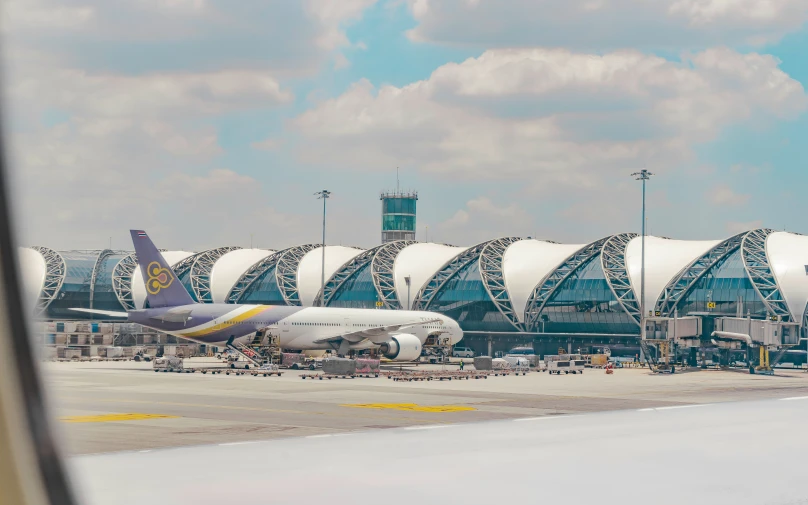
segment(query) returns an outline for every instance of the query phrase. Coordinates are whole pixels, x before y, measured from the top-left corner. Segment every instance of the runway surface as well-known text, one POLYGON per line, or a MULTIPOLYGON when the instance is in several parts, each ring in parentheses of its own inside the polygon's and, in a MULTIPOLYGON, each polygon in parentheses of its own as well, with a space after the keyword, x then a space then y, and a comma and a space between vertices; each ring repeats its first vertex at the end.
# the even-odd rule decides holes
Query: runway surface
POLYGON ((549 416, 465 424, 418 425, 407 428, 328 434, 296 438, 76 457, 69 462, 82 496, 91 505, 116 504, 327 503, 383 503, 387 505, 422 503, 460 504, 521 503, 605 503, 772 504, 791 505, 808 503, 808 484, 805 479, 805 456, 807 449, 808 395, 779 400, 635 408, 615 412, 549 416))
POLYGON ((54 414, 63 420, 57 424, 68 455, 158 449, 169 447, 238 442, 316 435, 332 435, 403 427, 450 424, 648 408, 745 400, 808 396, 808 374, 799 371, 779 372, 775 377, 751 376, 744 372, 720 371, 701 371, 664 376, 651 374, 645 369, 623 369, 608 377, 602 370, 588 370, 582 375, 549 376, 545 373, 532 373, 525 377, 493 377, 487 380, 399 383, 384 378, 322 381, 300 380, 300 372, 289 372, 280 377, 264 377, 154 373, 149 363, 115 362, 111 363, 45 363, 43 369, 54 414))

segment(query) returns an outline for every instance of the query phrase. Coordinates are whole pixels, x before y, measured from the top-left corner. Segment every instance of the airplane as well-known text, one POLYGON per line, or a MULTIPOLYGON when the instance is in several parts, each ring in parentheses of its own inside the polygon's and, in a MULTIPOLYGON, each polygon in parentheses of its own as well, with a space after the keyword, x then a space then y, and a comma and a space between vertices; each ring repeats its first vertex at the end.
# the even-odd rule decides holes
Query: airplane
POLYGON ((239 344, 249 344, 258 333, 278 336, 280 348, 292 350, 332 350, 342 357, 354 350, 377 349, 388 359, 396 361, 410 361, 418 358, 428 337, 437 337, 453 346, 462 339, 463 333, 458 323, 447 316, 433 312, 417 311, 308 307, 250 304, 196 303, 146 233, 141 230, 130 230, 138 261, 147 292, 148 308, 123 312, 78 308, 71 310, 114 317, 126 317, 128 321, 201 344, 233 348, 239 344))

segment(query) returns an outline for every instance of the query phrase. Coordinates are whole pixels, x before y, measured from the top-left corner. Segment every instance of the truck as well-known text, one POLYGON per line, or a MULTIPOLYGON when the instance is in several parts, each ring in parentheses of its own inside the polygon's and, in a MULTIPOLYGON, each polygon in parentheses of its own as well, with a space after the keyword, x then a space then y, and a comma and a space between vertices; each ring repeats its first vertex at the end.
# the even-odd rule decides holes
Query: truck
POLYGON ((572 373, 573 374, 581 373, 582 374, 586 364, 586 360, 582 356, 575 354, 561 354, 557 355, 549 355, 545 356, 545 370, 552 374, 560 375, 562 372, 566 374, 572 373))
POLYGON ((541 359, 536 355, 534 349, 531 347, 515 347, 510 350, 503 357, 507 359, 508 357, 515 356, 521 357, 526 359, 529 363, 529 367, 539 368, 541 359))
POLYGON ((583 374, 585 368, 587 363, 586 359, 580 355, 568 355, 570 359, 569 373, 576 374, 578 373, 583 374))
POLYGON ((175 356, 164 356, 164 357, 153 359, 153 368, 155 372, 173 372, 182 373, 184 368, 182 359, 175 356))

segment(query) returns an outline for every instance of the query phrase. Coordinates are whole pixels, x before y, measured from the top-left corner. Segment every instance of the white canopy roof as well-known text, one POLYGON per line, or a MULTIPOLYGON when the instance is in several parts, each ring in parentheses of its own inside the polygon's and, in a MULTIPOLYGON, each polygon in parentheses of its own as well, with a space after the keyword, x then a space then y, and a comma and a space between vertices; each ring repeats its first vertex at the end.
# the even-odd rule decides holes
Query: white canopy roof
POLYGON ((45 259, 41 253, 35 249, 20 247, 18 250, 18 259, 20 270, 20 278, 22 293, 27 312, 29 315, 36 305, 43 287, 47 271, 47 265, 45 259))
MULTIPOLYGON (((302 306, 312 306, 321 288, 322 258, 322 248, 316 248, 305 254, 299 263, 297 277, 297 285, 300 299, 302 306)), ((350 247, 338 246, 325 246, 325 277, 326 281, 344 264, 363 252, 363 250, 350 247)))
POLYGON ((411 280, 410 293, 410 305, 414 301, 418 292, 440 268, 467 248, 433 243, 417 243, 406 247, 399 252, 394 263, 394 279, 396 292, 402 307, 407 308, 407 288, 405 277, 409 276, 411 280))
POLYGON ((506 288, 513 307, 520 322, 524 322, 524 313, 528 299, 533 290, 541 280, 558 266, 568 257, 585 246, 578 244, 558 244, 532 239, 528 239, 512 243, 506 250, 503 257, 503 272, 506 288))
POLYGON ((805 314, 806 304, 808 304, 808 236, 801 235, 785 232, 774 232, 767 239, 766 248, 771 268, 792 315, 798 323, 802 322, 805 314))
MULTIPOLYGON (((691 241, 673 240, 652 236, 646 236, 645 250, 645 303, 646 311, 652 310, 667 284, 685 267, 693 261, 706 253, 721 242, 717 240, 709 241, 691 241)), ((629 241, 626 252, 626 263, 630 280, 636 299, 640 299, 641 286, 642 254, 641 237, 637 237, 629 241)))
POLYGON ((253 265, 273 253, 274 251, 263 249, 238 249, 226 253, 217 260, 212 268, 210 275, 210 283, 212 298, 215 303, 224 303, 229 292, 241 276, 253 265))

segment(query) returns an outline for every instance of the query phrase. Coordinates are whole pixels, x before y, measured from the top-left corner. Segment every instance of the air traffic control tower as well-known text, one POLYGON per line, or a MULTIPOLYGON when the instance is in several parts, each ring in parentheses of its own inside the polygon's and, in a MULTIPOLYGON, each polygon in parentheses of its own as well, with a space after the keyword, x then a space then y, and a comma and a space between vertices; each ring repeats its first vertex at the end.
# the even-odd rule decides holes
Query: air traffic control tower
POLYGON ((416 203, 418 199, 417 192, 403 192, 398 190, 394 192, 382 193, 380 197, 382 204, 382 235, 381 239, 383 243, 399 240, 415 240, 416 228, 416 203))

